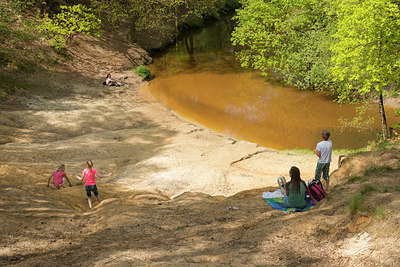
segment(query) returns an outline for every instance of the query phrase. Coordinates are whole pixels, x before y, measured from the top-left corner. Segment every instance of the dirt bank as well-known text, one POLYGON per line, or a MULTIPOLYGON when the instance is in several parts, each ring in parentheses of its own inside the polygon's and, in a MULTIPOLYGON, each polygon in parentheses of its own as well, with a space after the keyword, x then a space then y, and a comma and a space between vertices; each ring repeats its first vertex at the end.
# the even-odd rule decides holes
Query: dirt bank
MULTIPOLYGON (((131 71, 131 67, 150 60, 144 51, 135 46, 109 40, 84 39, 73 50, 73 60, 60 67, 49 83, 34 94, 13 96, 1 105, 0 186, 0 211, 1 231, 0 264, 28 266, 70 265, 157 265, 161 266, 192 265, 343 265, 399 265, 398 247, 385 245, 395 243, 400 236, 398 208, 399 202, 399 149, 388 152, 372 152, 347 158, 343 166, 332 175, 333 188, 328 199, 307 213, 287 214, 271 209, 261 198, 262 192, 276 190, 276 176, 286 175, 291 165, 300 167, 304 180, 312 177, 316 161, 316 156, 277 151, 221 135, 180 117, 156 101, 146 90, 144 82, 131 71), (47 178, 61 161, 67 165, 67 174, 80 173, 89 158, 102 173, 113 171, 113 177, 98 180, 99 192, 104 201, 92 210, 88 210, 84 189, 76 179, 71 179, 73 186, 58 190, 46 186, 47 178), (117 75, 129 76, 125 87, 102 87, 102 79, 110 69, 118 71, 117 75), (366 193, 365 208, 350 215, 348 204, 367 184, 376 189, 366 193), (386 216, 374 218, 377 201, 386 216), (239 206, 240 210, 228 210, 228 206, 239 206)), ((45 75, 28 78, 39 87, 45 75)), ((337 155, 332 163, 332 170, 337 169, 337 155)))

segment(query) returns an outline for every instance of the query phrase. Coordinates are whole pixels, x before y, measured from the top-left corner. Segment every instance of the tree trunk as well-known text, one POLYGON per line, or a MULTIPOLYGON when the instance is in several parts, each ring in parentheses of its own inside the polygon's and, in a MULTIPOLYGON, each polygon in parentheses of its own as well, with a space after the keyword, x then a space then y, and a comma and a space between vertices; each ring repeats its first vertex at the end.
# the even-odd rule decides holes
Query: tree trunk
POLYGON ((175 36, 176 50, 178 50, 178 39, 177 41, 178 37, 178 9, 176 5, 175 10, 175 36))
MULTIPOLYGON (((383 97, 382 91, 380 91, 379 96, 379 110, 382 128, 382 136, 383 140, 387 140, 388 138, 388 130, 385 112, 384 108, 383 97)), ((381 47, 382 43, 380 38, 378 41, 379 53, 380 56, 381 54, 381 47)), ((381 58, 383 57, 379 56, 379 60, 381 60, 381 58)), ((382 32, 380 35, 381 39, 382 37, 382 32)))
POLYGON ((380 93, 379 98, 379 110, 381 122, 382 128, 382 134, 383 140, 387 140, 388 136, 388 131, 386 117, 384 108, 383 97, 382 93, 380 93))

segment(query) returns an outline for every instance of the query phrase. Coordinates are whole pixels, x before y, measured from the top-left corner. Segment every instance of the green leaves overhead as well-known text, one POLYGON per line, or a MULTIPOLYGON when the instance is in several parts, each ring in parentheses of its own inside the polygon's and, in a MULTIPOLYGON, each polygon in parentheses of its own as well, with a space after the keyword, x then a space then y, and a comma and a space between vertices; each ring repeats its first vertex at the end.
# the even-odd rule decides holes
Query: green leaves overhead
POLYGON ((97 37, 101 36, 101 20, 96 17, 92 12, 92 9, 86 7, 80 4, 72 6, 60 6, 61 12, 50 18, 47 16, 39 20, 39 25, 36 27, 39 31, 44 33, 49 39, 53 41, 53 45, 57 51, 61 49, 65 46, 66 41, 72 38, 74 34, 83 33, 89 35, 93 35, 97 37))

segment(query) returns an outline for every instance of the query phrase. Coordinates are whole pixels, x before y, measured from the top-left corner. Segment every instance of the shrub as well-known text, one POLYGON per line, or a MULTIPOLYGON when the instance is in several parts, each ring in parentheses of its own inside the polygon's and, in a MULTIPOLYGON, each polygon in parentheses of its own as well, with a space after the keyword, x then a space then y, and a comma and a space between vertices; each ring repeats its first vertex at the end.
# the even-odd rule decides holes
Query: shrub
POLYGON ((144 79, 148 79, 150 76, 150 68, 149 68, 145 66, 138 66, 135 70, 136 74, 140 76, 144 79))

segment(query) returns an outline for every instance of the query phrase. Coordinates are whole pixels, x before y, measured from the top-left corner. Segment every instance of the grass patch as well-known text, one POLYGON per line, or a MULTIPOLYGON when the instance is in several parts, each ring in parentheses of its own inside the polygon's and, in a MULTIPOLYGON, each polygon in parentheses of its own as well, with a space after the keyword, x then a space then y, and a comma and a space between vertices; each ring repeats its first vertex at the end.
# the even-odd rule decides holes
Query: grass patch
POLYGON ((398 142, 380 141, 378 142, 372 142, 370 146, 373 151, 391 150, 396 149, 396 145, 397 147, 399 144, 398 142))
MULTIPOLYGON (((353 149, 335 149, 331 152, 335 155, 343 155, 354 154, 358 154, 364 152, 368 150, 368 147, 363 147, 365 148, 353 149)), ((293 148, 295 149, 286 150, 282 151, 289 154, 293 153, 300 154, 314 154, 313 150, 307 149, 303 149, 293 148)))
POLYGON ((340 185, 334 185, 333 188, 338 190, 342 191, 348 188, 344 187, 346 186, 342 184, 340 185))
POLYGON ((348 205, 350 212, 352 215, 356 213, 358 210, 364 212, 368 211, 367 210, 367 209, 364 205, 364 203, 366 199, 366 194, 370 192, 377 191, 378 191, 377 188, 376 188, 371 185, 365 185, 360 192, 361 193, 354 196, 353 196, 348 205))
POLYGON ((361 191, 361 193, 360 191, 361 195, 364 195, 368 193, 369 192, 378 191, 376 188, 371 185, 365 185, 361 191))
POLYGON ((295 149, 288 150, 284 150, 283 152, 289 155, 297 154, 308 155, 306 154, 311 155, 315 153, 311 150, 307 149, 303 149, 293 148, 295 149))
POLYGON ((362 177, 358 176, 353 176, 355 177, 351 177, 348 179, 348 183, 352 183, 358 181, 362 179, 362 177))
POLYGON ((368 169, 364 172, 365 175, 369 175, 370 174, 379 172, 384 171, 393 171, 393 168, 390 166, 381 166, 379 167, 375 167, 368 169))
POLYGON ((396 186, 395 191, 400 192, 400 186, 396 186))
POLYGON ((348 183, 353 183, 357 181, 361 181, 361 183, 367 182, 368 180, 369 179, 365 177, 356 176, 348 178, 347 184, 348 183))
POLYGON ((348 206, 352 215, 356 213, 358 211, 356 210, 365 211, 363 204, 365 200, 365 196, 363 195, 357 195, 353 197, 352 198, 348 206))
POLYGON ((374 218, 377 219, 385 219, 386 217, 385 213, 382 207, 378 205, 379 206, 376 206, 374 213, 374 218))
POLYGON ((386 217, 385 213, 382 207, 383 206, 376 205, 378 206, 371 206, 365 205, 366 197, 367 199, 367 194, 370 192, 377 192, 384 193, 389 192, 389 189, 385 188, 386 189, 379 189, 369 184, 364 186, 358 194, 352 197, 348 205, 351 215, 354 215, 357 211, 366 212, 367 212, 377 219, 385 219, 386 217))
POLYGON ((365 148, 353 149, 343 149, 333 150, 332 153, 336 155, 341 155, 354 154, 358 154, 364 152, 368 150, 367 147, 363 147, 365 148))

